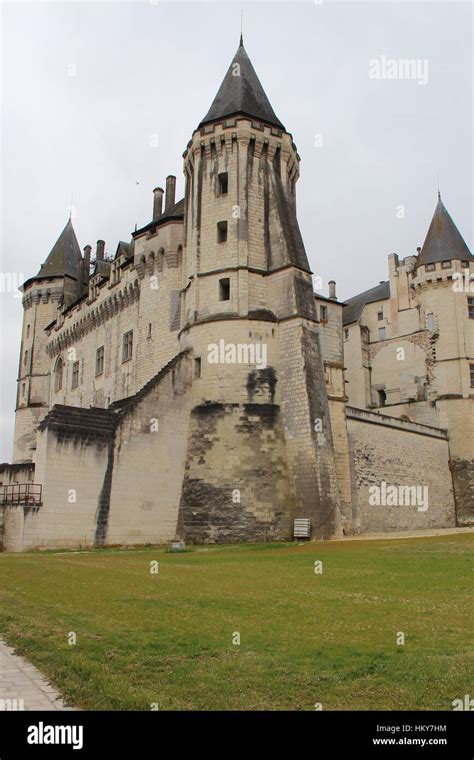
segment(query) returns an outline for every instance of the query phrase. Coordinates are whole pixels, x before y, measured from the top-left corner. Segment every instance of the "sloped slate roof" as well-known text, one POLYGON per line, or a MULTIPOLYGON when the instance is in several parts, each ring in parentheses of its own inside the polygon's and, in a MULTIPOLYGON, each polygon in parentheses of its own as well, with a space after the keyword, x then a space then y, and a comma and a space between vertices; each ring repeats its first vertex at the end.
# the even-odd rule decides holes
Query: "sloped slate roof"
POLYGON ((245 49, 241 38, 240 44, 227 72, 209 110, 199 126, 236 114, 243 114, 258 119, 285 131, 285 128, 276 115, 259 80, 245 49))
POLYGON ((132 238, 133 238, 170 220, 175 219, 180 219, 184 218, 185 199, 183 198, 167 211, 166 211, 156 220, 149 222, 148 224, 132 233, 132 238))
POLYGON ((82 261, 82 256, 73 226, 70 218, 66 225, 45 261, 41 266, 36 278, 46 278, 58 276, 68 276, 76 279, 81 271, 82 261))
POLYGON ((133 241, 129 243, 123 241, 119 241, 116 252, 114 258, 115 259, 119 258, 123 253, 126 259, 130 259, 133 258, 134 252, 134 241, 133 241))
POLYGON ((382 300, 387 300, 390 296, 390 286, 388 280, 366 291, 347 300, 343 312, 343 324, 347 325, 357 321, 361 315, 364 308, 367 304, 382 300))
POLYGON ((464 260, 471 260, 474 258, 446 208, 439 197, 437 205, 425 240, 417 262, 417 266, 436 263, 455 259, 464 260))

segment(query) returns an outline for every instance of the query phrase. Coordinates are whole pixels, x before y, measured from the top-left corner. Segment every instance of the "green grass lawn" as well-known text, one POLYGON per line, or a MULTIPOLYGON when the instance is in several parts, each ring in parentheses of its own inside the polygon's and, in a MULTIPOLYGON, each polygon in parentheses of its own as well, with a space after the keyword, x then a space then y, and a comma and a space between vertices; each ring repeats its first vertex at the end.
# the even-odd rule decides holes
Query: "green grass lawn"
POLYGON ((473 534, 461 534, 439 537, 370 541, 269 544, 200 548, 178 555, 156 548, 94 550, 87 552, 58 552, 0 555, 0 635, 46 674, 74 706, 85 709, 147 710, 156 702, 159 709, 312 710, 320 702, 325 710, 451 709, 451 700, 474 694, 472 628, 472 568, 473 534), (323 560, 323 574, 314 574, 314 560, 323 560), (158 575, 149 573, 152 560, 160 562, 158 575), (397 632, 405 633, 405 646, 396 646, 397 632), (68 633, 77 633, 77 645, 68 645, 68 633), (231 643, 234 632, 240 633, 240 647, 231 643))

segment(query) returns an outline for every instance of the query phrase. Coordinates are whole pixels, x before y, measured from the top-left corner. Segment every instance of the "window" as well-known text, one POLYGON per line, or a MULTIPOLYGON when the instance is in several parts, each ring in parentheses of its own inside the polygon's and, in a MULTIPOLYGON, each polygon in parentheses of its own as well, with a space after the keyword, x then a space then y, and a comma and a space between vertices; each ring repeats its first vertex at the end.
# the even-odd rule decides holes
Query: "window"
POLYGON ((218 176, 218 194, 220 195, 224 195, 228 193, 228 173, 226 172, 224 173, 220 173, 218 176))
POLYGON ((147 338, 151 338, 152 332, 152 323, 148 323, 147 336, 147 338))
POLYGON ((61 357, 58 357, 55 365, 54 372, 54 387, 56 393, 62 389, 63 377, 63 362, 61 357))
POLYGON ((25 350, 24 355, 24 362, 23 360, 24 367, 26 367, 28 362, 28 350, 25 350))
POLYGON ((328 320, 328 310, 327 306, 321 304, 320 309, 320 321, 323 322, 327 322, 328 320))
POLYGON ((386 394, 385 390, 379 390, 377 391, 378 399, 378 407, 384 407, 386 403, 386 394))
POLYGON ((468 316, 470 319, 474 319, 474 297, 468 297, 467 302, 468 300, 468 316))
POLYGON ((227 241, 227 230, 228 226, 227 221, 221 221, 217 223, 217 242, 219 243, 223 243, 227 241))
POLYGON ((27 325, 26 337, 28 338, 30 335, 30 325, 27 325))
POLYGON ((104 371, 104 357, 105 351, 104 346, 97 348, 96 353, 95 375, 98 376, 102 375, 104 371))
POLYGON ((26 384, 24 383, 22 383, 22 394, 21 394, 24 399, 25 396, 26 384))
POLYGON ((123 343, 122 358, 122 362, 126 362, 132 358, 133 342, 133 331, 129 331, 123 335, 123 343))
POLYGON ((470 386, 473 387, 474 387, 474 364, 470 364, 470 386))
POLYGON ((386 338, 386 328, 384 327, 380 328, 379 329, 379 340, 385 340, 386 338))
POLYGON ((445 260, 447 261, 443 261, 441 265, 442 268, 445 269, 451 268, 452 265, 450 260, 445 260))
POLYGON ((349 331, 350 330, 346 329, 344 331, 344 339, 347 340, 348 340, 349 336, 349 331))
POLYGON ((377 313, 377 317, 378 321, 382 321, 384 317, 383 316, 383 311, 381 311, 377 313))
POLYGON ((72 375, 71 388, 74 389, 78 387, 79 383, 79 361, 77 361, 73 363, 72 370, 72 375))
POLYGON ((201 357, 196 357, 194 360, 194 374, 195 378, 200 378, 201 376, 201 357))
POLYGON ((435 271, 435 264, 427 264, 425 268, 427 272, 428 271, 435 271))
POLYGON ((230 301, 230 278, 224 278, 219 280, 219 301, 230 301))

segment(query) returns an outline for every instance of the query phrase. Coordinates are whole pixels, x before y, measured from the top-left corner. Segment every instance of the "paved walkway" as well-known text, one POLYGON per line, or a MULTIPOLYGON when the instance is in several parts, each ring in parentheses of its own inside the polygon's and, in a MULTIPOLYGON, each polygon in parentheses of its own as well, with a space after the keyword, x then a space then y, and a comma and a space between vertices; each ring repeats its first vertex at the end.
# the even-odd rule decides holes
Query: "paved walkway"
POLYGON ((0 710, 22 709, 27 710, 61 710, 70 709, 65 706, 60 694, 52 687, 41 673, 21 656, 14 654, 14 650, 8 646, 0 639, 0 710))

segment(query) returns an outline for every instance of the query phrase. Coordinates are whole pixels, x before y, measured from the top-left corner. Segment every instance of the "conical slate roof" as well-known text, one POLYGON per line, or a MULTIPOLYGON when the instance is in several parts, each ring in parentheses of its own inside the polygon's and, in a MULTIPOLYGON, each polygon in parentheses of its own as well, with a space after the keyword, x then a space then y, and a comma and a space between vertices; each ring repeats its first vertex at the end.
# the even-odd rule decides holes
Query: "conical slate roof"
POLYGON ((36 277, 57 277, 68 276, 76 279, 81 271, 82 256, 73 226, 70 218, 66 225, 45 261, 41 266, 39 271, 36 277))
POLYGON ((243 114, 265 122, 280 129, 286 130, 277 117, 266 95, 243 45, 242 36, 239 47, 236 53, 208 112, 199 126, 236 114, 243 114))
POLYGON ((471 253, 447 210, 439 197, 437 205, 425 240, 417 262, 417 266, 430 264, 457 259, 462 261, 469 260, 474 258, 471 253))

